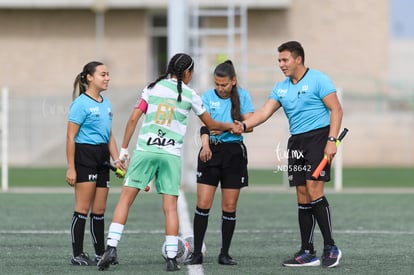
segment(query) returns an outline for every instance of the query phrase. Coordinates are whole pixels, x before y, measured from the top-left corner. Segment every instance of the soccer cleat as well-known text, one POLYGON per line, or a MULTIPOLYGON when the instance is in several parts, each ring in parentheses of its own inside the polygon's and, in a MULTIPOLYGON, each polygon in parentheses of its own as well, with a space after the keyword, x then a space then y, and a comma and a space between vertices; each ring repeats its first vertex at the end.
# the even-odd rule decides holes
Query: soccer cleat
POLYGON ((339 265, 339 262, 342 256, 342 252, 341 251, 337 246, 333 245, 328 245, 324 247, 324 250, 322 256, 322 266, 324 267, 331 268, 335 267, 339 265))
POLYGON ((284 261, 282 265, 288 267, 296 267, 319 266, 320 264, 320 260, 316 257, 316 253, 309 253, 309 251, 305 250, 306 251, 302 250, 295 254, 293 258, 288 260, 284 261))
POLYGON ((166 261, 166 270, 169 271, 179 271, 181 267, 178 264, 176 260, 176 258, 167 258, 166 261))
POLYGON ((192 253, 188 259, 183 263, 186 265, 193 265, 202 264, 203 262, 203 257, 202 253, 192 253))
POLYGON ((71 264, 74 265, 94 265, 93 261, 91 261, 88 254, 83 252, 82 253, 75 257, 76 256, 72 256, 71 260, 71 264))
POLYGON ((117 257, 116 247, 108 246, 107 246, 106 250, 97 264, 99 270, 103 270, 108 269, 110 264, 114 265, 118 264, 117 257))
POLYGON ((237 261, 234 260, 230 255, 226 254, 219 253, 221 254, 218 257, 218 263, 222 265, 237 265, 237 261))
POLYGON ((96 255, 95 253, 95 260, 94 258, 95 262, 96 263, 97 263, 101 260, 102 256, 103 255, 96 255))

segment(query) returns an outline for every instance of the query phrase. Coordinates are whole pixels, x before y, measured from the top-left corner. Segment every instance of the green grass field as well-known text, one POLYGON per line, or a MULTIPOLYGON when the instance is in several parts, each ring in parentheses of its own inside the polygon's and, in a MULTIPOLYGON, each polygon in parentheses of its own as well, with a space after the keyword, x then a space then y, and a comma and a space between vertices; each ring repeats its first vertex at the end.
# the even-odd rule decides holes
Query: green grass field
MULTIPOLYGON (((299 236, 294 192, 279 191, 256 191, 248 189, 242 192, 237 213, 237 225, 231 249, 231 255, 239 261, 239 265, 230 267, 218 265, 217 260, 220 244, 220 192, 217 193, 214 206, 211 212, 206 239, 207 253, 203 266, 205 274, 363 274, 414 274, 414 267, 411 260, 412 242, 414 235, 414 227, 410 205, 413 195, 410 188, 406 193, 393 194, 367 193, 331 193, 327 195, 332 208, 335 240, 343 252, 343 259, 339 267, 332 270, 320 268, 286 268, 281 266, 281 262, 292 255, 299 247, 299 236)), ((69 228, 75 200, 72 193, 34 193, 0 193, 0 241, 2 249, 0 274, 100 274, 96 267, 79 267, 70 265, 71 246, 69 228)), ((125 233, 119 247, 118 253, 120 265, 108 269, 109 274, 165 274, 165 266, 160 251, 164 238, 163 227, 164 221, 161 209, 161 196, 151 192, 140 195, 131 210, 125 233)), ((344 187, 383 188, 404 188, 413 187, 414 168, 345 168, 344 173, 344 187)), ((71 190, 64 181, 65 168, 11 168, 10 173, 10 187, 64 187, 71 190)), ((283 175, 269 170, 250 170, 250 186, 283 186, 283 175)), ((113 190, 109 197, 106 218, 107 229, 119 195, 113 190)), ((185 195, 191 220, 196 201, 196 194, 188 191, 185 195)), ((91 240, 87 225, 85 240, 85 251, 93 255, 91 240)), ((318 229, 315 236, 315 244, 319 255, 322 251, 322 240, 318 229)), ((121 186, 121 180, 113 177, 112 186, 121 186)), ((183 266, 181 271, 174 274, 189 274, 187 267, 183 266)))
MULTIPOLYGON (((410 206, 413 194, 329 194, 328 198, 332 208, 335 240, 343 252, 343 259, 339 267, 328 270, 320 267, 300 268, 287 268, 281 266, 281 262, 292 255, 299 247, 299 237, 294 194, 242 192, 237 213, 237 225, 230 254, 240 262, 238 266, 222 266, 217 264, 217 257, 219 250, 220 211, 219 207, 220 193, 217 194, 215 204, 211 212, 206 238, 207 254, 203 266, 205 274, 374 274, 414 274, 414 269, 411 258, 414 225, 410 206)), ((69 229, 73 206, 73 194, 42 194, 0 193, 0 229, 1 257, 0 274, 100 274, 96 267, 82 267, 69 265, 71 247, 69 229)), ((165 265, 161 256, 161 247, 164 237, 160 195, 153 193, 145 193, 140 195, 131 209, 125 233, 118 248, 119 265, 111 267, 105 274, 165 274, 165 265)), ((109 197, 106 223, 108 227, 118 195, 113 193, 109 197)), ((191 219, 196 197, 196 193, 185 193, 191 219)), ((93 251, 88 226, 85 238, 85 251, 92 255, 93 251)), ((315 244, 319 255, 322 248, 322 240, 318 229, 315 236, 315 244)), ((181 271, 174 274, 188 274, 187 266, 183 266, 181 271)))

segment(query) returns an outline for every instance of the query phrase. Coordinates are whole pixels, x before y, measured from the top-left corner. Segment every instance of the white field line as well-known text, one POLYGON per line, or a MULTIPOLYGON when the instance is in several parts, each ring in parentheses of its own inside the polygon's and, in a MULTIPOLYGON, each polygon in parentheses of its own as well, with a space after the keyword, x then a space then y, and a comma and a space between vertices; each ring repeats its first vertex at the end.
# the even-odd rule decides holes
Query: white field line
MULTIPOLYGON (((191 221, 188 210, 187 203, 185 197, 184 192, 180 191, 177 204, 178 211, 179 221, 180 232, 182 237, 192 236, 193 234, 193 229, 191 221)), ((187 265, 188 273, 190 275, 202 275, 204 274, 204 270, 202 265, 187 265)))
MULTIPOLYGON (((414 231, 404 231, 382 230, 354 230, 351 229, 347 230, 334 230, 335 235, 341 234, 350 235, 414 235, 414 231)), ((0 234, 8 234, 37 235, 48 234, 55 235, 59 235, 70 234, 70 230, 0 230, 0 234)), ((288 234, 297 233, 297 230, 263 230, 257 229, 243 230, 239 230, 235 229, 235 234, 288 234)), ((133 235, 138 234, 150 234, 154 235, 165 234, 164 228, 157 230, 125 230, 123 234, 129 234, 133 235)), ((221 232, 218 230, 208 230, 208 233, 218 234, 221 232)), ((316 228, 315 232, 318 232, 316 228)))

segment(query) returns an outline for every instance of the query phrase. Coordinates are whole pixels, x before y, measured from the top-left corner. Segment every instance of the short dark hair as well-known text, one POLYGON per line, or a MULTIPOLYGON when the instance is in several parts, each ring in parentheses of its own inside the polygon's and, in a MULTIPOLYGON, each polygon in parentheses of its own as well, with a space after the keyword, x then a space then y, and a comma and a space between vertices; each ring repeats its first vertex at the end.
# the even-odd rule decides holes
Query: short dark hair
POLYGON ((303 65, 305 61, 305 56, 303 47, 302 46, 299 42, 295 41, 289 41, 282 44, 278 47, 278 52, 287 51, 291 52, 294 57, 298 57, 298 56, 302 57, 302 61, 303 65))

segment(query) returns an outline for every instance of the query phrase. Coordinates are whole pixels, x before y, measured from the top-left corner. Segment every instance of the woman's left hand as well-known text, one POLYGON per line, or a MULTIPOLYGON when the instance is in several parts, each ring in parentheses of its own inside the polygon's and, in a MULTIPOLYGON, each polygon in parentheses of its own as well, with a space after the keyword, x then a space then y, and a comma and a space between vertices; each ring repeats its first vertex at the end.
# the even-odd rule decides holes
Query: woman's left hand
POLYGON ((200 152, 199 156, 201 161, 206 162, 210 160, 212 156, 212 152, 208 146, 203 146, 200 152))

